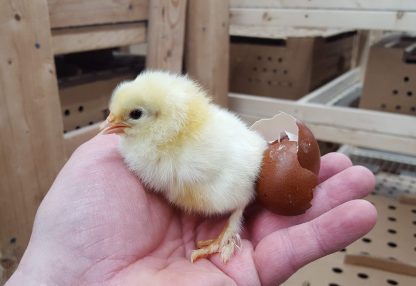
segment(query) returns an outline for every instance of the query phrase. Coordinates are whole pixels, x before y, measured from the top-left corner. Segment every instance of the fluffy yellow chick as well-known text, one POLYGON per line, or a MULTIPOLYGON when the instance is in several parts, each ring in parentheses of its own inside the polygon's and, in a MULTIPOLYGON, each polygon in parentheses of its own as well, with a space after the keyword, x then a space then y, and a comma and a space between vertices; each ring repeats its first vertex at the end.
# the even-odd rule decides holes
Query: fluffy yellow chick
POLYGON ((215 239, 198 242, 198 249, 192 252, 191 261, 219 252, 224 263, 230 259, 239 243, 243 211, 255 195, 254 185, 261 166, 263 153, 267 146, 266 141, 258 134, 250 130, 233 114, 211 103, 205 91, 196 83, 187 77, 155 71, 141 73, 135 80, 122 83, 115 89, 110 104, 110 114, 104 127, 103 134, 116 133, 122 136, 120 151, 130 169, 152 190, 162 193, 168 201, 185 211, 208 215, 232 213, 222 233, 215 239))

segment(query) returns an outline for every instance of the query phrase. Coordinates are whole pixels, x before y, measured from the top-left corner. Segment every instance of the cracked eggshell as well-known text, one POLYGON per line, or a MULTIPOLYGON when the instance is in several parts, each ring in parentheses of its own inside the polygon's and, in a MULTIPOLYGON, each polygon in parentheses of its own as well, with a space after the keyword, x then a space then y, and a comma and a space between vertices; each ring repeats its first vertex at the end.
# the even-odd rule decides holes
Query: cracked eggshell
POLYGON ((298 215, 304 213, 311 205, 311 201, 313 197, 313 192, 318 183, 318 176, 320 165, 320 153, 318 144, 312 133, 304 124, 288 114, 281 113, 271 119, 263 120, 259 123, 254 124, 252 128, 262 134, 269 143, 268 149, 264 152, 262 166, 256 186, 257 196, 257 200, 264 206, 272 212, 283 215, 298 215))

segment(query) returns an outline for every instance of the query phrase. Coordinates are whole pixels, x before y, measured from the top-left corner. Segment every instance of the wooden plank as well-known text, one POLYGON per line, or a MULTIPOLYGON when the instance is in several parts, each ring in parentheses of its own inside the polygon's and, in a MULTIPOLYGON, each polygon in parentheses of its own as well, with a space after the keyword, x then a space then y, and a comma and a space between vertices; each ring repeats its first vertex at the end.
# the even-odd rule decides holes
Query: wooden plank
POLYGON ((99 133, 102 122, 100 122, 89 126, 85 127, 81 129, 72 131, 67 133, 64 135, 65 153, 66 157, 69 158, 74 151, 81 145, 85 142, 92 138, 99 133))
POLYGON ((61 29, 57 30, 52 30, 52 46, 54 54, 61 54, 100 49, 124 46, 134 44, 146 42, 146 27, 144 23, 130 23, 128 24, 106 25, 89 27, 61 29))
POLYGON ((317 138, 323 140, 379 149, 409 154, 416 155, 416 127, 414 123, 414 117, 381 112, 341 107, 331 107, 308 103, 299 103, 292 101, 229 93, 230 107, 233 111, 243 115, 249 115, 253 119, 268 118, 273 116, 279 111, 283 111, 288 113, 305 122, 314 131, 317 138))
POLYGON ((0 47, 0 164, 0 253, 5 257, 10 257, 9 261, 17 261, 25 248, 31 232, 34 216, 39 204, 64 162, 64 149, 62 133, 62 123, 53 56, 50 39, 50 27, 46 0, 33 1, 29 0, 8 0, 3 2, 0 11, 0 32, 1 36, 0 47))
POLYGON ((170 0, 166 1, 162 0, 150 0, 149 7, 149 29, 148 33, 149 37, 148 42, 148 46, 146 62, 146 67, 152 69, 162 69, 180 73, 182 72, 184 45, 185 30, 186 10, 186 0, 170 0))
POLYGON ((71 27, 80 26, 102 24, 125 22, 146 20, 148 17, 148 0, 90 0, 86 1, 76 0, 48 0, 49 14, 52 29, 53 28, 71 27))
POLYGON ((286 26, 308 28, 321 28, 330 27, 335 28, 358 29, 390 30, 399 31, 416 31, 416 12, 400 11, 376 11, 332 10, 318 10, 296 9, 274 9, 232 8, 230 11, 230 24, 234 25, 270 27, 277 26, 286 26))
POLYGON ((227 106, 229 59, 229 0, 223 1, 219 0, 213 1, 208 1, 190 0, 188 7, 188 14, 186 48, 186 70, 189 75, 200 82, 210 93, 213 97, 215 102, 223 106, 227 106))
MULTIPOLYGON (((372 133, 372 132, 340 127, 334 127, 311 123, 306 120, 301 120, 304 121, 314 134, 317 139, 319 140, 342 144, 348 144, 361 147, 372 148, 380 150, 401 153, 405 154, 416 155, 414 139, 412 138, 389 135, 384 134, 372 133)), ((232 110, 238 113, 239 117, 244 120, 247 124, 251 125, 256 121, 266 117, 259 115, 248 115, 232 110)), ((290 113, 283 109, 281 110, 290 113)))
POLYGON ((361 10, 382 10, 405 11, 416 11, 416 2, 413 0, 376 0, 378 1, 370 0, 336 0, 338 1, 330 0, 255 0, 257 1, 249 0, 231 0, 231 8, 280 8, 319 9, 338 9, 361 10))

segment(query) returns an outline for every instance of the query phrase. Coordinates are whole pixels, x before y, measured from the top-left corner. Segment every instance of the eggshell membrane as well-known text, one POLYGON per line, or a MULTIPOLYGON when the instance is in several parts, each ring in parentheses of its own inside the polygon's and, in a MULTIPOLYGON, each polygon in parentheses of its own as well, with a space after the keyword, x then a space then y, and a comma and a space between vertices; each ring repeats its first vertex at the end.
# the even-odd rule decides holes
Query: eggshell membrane
POLYGON ((297 124, 299 128, 299 137, 298 142, 285 139, 271 143, 268 148, 264 153, 262 167, 256 187, 257 193, 257 199, 261 204, 274 213, 282 215, 298 215, 304 213, 307 209, 311 207, 311 201, 313 197, 313 192, 318 183, 318 176, 320 165, 320 153, 318 144, 312 133, 303 123, 298 121, 297 124))

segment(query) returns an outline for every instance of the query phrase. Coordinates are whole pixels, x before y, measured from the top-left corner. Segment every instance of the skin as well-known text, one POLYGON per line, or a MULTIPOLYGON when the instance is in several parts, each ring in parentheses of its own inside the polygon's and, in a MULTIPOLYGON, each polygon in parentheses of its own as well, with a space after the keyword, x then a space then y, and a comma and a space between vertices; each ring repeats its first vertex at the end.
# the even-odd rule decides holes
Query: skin
POLYGON ((320 173, 320 184, 315 193, 311 208, 303 215, 292 217, 277 216, 254 204, 246 210, 242 247, 225 266, 216 254, 209 259, 202 259, 193 264, 189 262, 190 253, 195 247, 196 241, 216 237, 226 221, 228 216, 206 218, 184 213, 167 204, 161 196, 145 190, 138 179, 128 171, 117 150, 118 137, 114 135, 98 135, 77 150, 62 170, 38 210, 30 242, 18 268, 6 285, 10 286, 17 285, 275 285, 284 281, 302 266, 318 258, 343 248, 366 233, 374 226, 376 219, 376 209, 369 203, 359 199, 370 193, 374 187, 374 175, 364 167, 352 167, 349 159, 343 155, 334 153, 322 157, 322 165, 320 173))

